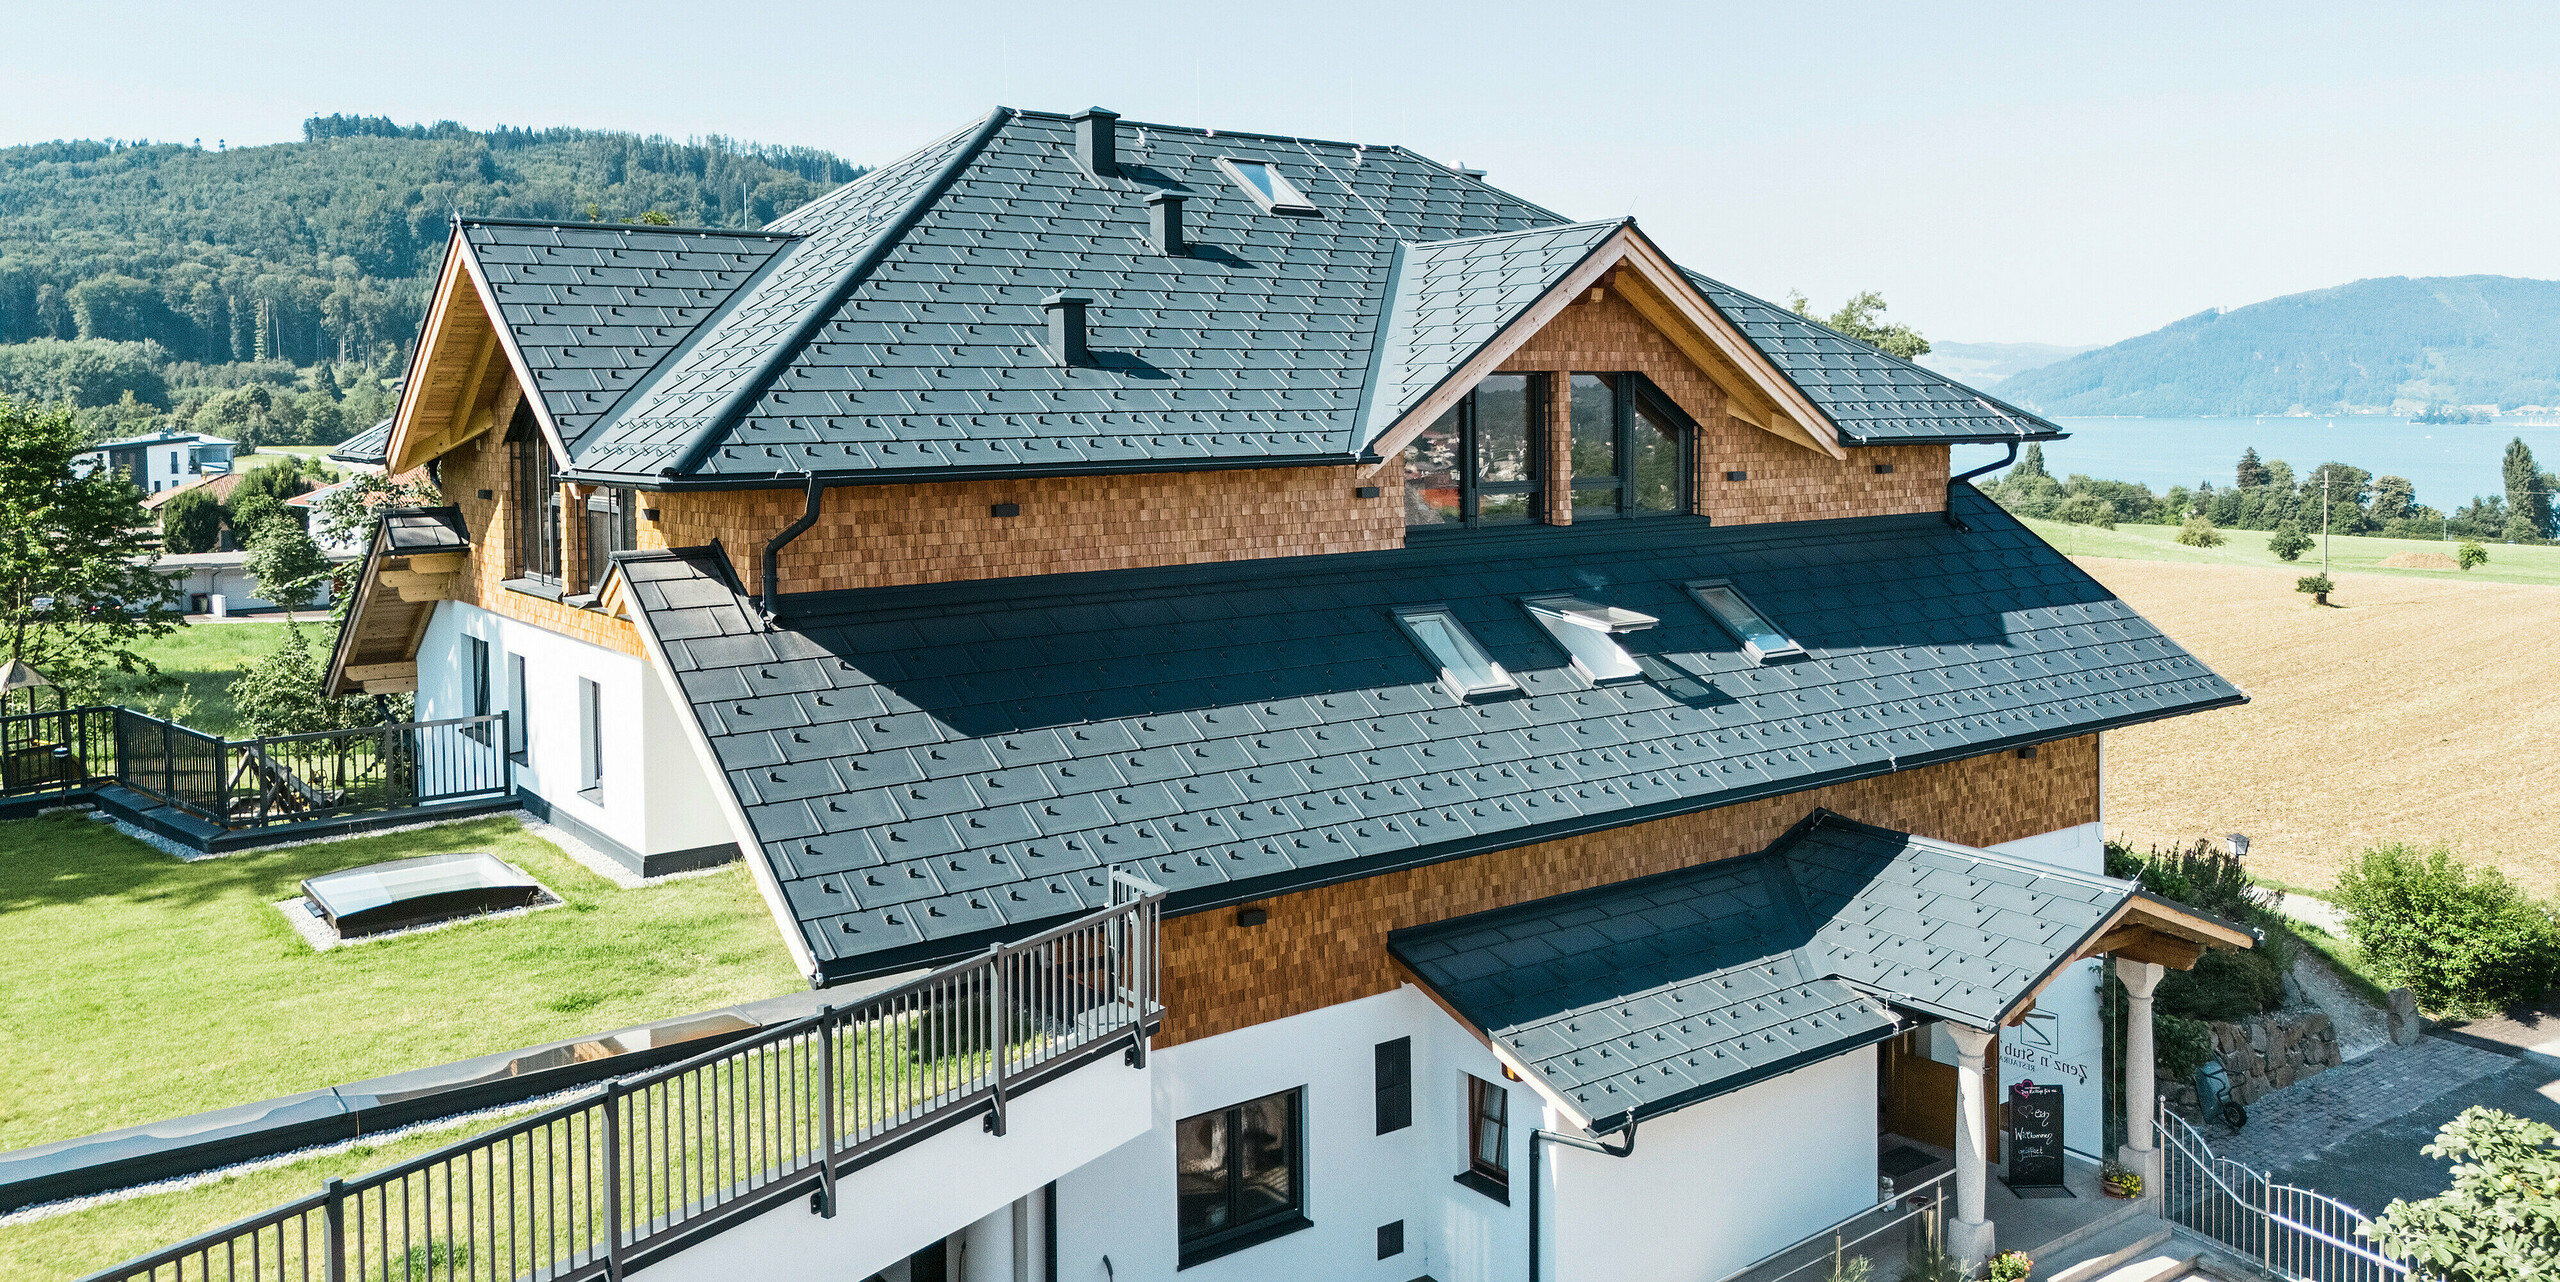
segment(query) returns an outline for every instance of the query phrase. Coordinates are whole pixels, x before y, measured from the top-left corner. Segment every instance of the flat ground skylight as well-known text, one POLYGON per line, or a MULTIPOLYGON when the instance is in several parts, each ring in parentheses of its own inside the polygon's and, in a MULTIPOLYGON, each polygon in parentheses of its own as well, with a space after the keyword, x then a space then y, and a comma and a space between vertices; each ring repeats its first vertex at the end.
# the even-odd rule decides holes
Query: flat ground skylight
POLYGON ((1575 667, 1594 683, 1640 675, 1641 668, 1612 634, 1647 629, 1659 621, 1652 616, 1567 596, 1533 598, 1524 602, 1531 615, 1571 656, 1575 667))
POLYGON ((1278 169, 1263 161, 1226 157, 1219 161, 1247 192, 1266 212, 1304 214, 1318 212, 1305 195, 1278 169))
POLYGON ((1396 610, 1396 617, 1422 650, 1440 666, 1443 684, 1454 697, 1463 700, 1479 695, 1517 688, 1516 682, 1498 663, 1494 662, 1458 620, 1446 608, 1432 607, 1396 610))
POLYGON ((1728 583, 1710 581, 1688 584, 1689 591, 1714 618, 1741 643, 1745 654, 1757 663, 1773 656, 1803 653, 1802 646, 1780 630, 1728 583))
POLYGON ((342 938, 354 938, 453 918, 535 905, 547 896, 531 876, 483 851, 424 856, 369 865, 306 879, 301 885, 306 896, 342 938))

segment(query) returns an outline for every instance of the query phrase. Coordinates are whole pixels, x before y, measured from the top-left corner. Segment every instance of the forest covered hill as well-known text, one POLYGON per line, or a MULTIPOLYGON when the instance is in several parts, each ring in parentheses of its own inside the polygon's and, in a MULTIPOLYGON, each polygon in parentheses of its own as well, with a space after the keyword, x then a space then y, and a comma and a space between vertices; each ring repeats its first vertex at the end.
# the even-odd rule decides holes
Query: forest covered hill
POLYGON ((2130 415, 2169 416, 2416 411, 2430 405, 2560 406, 2560 282, 2496 276, 2374 278, 2236 308, 2203 312, 2144 335, 2016 374, 2000 384, 2001 396, 2049 415, 2130 415))
POLYGON ((256 434, 266 418, 274 439, 326 440, 374 421, 310 424, 297 408, 305 396, 366 399, 333 417, 353 420, 378 408, 381 379, 396 376, 413 340, 453 214, 755 227, 862 173, 862 168, 821 149, 749 145, 718 137, 681 141, 588 129, 470 129, 451 122, 401 126, 383 118, 336 115, 307 120, 303 142, 214 151, 192 144, 83 140, 0 147, 0 394, 75 403, 100 435, 192 418, 193 407, 225 391, 268 387, 240 408, 262 422, 196 425, 256 434))

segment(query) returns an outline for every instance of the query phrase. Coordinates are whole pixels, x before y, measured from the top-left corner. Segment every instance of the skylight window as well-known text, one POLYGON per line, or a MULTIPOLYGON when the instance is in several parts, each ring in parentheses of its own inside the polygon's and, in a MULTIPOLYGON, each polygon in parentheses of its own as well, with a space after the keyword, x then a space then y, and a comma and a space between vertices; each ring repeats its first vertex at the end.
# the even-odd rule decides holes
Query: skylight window
POLYGON ((1524 603, 1533 618, 1572 656, 1574 666, 1594 683, 1637 676, 1642 670, 1621 644, 1612 639, 1612 634, 1642 630, 1656 625, 1657 618, 1617 607, 1596 604, 1569 595, 1528 599, 1524 603))
POLYGON ((1459 700, 1517 688, 1515 680, 1489 656, 1448 609, 1439 607, 1399 609, 1394 615, 1424 652, 1439 665, 1444 686, 1459 700))
POLYGON ((1801 654, 1804 647, 1776 627, 1729 584, 1717 580, 1688 584, 1690 592, 1716 621, 1740 641, 1745 654, 1755 662, 1782 655, 1801 654))
POLYGON ((1314 214, 1319 211, 1297 187, 1280 171, 1266 162, 1223 156, 1218 162, 1266 212, 1288 214, 1314 214))

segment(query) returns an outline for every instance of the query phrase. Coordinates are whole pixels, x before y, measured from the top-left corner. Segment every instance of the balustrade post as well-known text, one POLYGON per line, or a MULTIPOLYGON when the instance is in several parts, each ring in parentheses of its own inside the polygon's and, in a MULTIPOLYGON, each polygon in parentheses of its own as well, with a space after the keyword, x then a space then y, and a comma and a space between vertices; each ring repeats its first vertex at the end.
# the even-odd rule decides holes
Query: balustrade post
POLYGON ((325 1180, 325 1282, 346 1282, 345 1221, 342 1180, 336 1176, 325 1180))
POLYGON ((624 1277, 619 1124, 624 1087, 620 1078, 608 1080, 602 1100, 603 1130, 602 1138, 603 1190, 606 1254, 606 1277, 612 1282, 619 1282, 624 1277))
POLYGON ((818 1210, 822 1217, 833 1218, 837 1209, 837 1177, 838 1123, 837 1072, 834 1041, 837 1007, 822 1006, 818 1025, 820 1070, 821 1144, 821 1185, 818 1210))
POLYGON ((987 1122, 988 1132, 1000 1137, 1006 1133, 1006 1022, 1004 1016, 1004 952, 1002 944, 990 946, 987 956, 988 1032, 991 1044, 992 1088, 992 1111, 987 1122))

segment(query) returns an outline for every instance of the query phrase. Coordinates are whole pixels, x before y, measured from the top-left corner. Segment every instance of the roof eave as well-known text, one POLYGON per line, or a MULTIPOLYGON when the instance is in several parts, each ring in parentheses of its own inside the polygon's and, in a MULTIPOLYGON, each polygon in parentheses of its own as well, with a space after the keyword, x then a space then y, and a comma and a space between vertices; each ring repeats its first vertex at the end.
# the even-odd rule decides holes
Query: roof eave
POLYGON ((652 491, 767 489, 804 486, 813 476, 825 487, 1158 474, 1240 470, 1359 466, 1365 456, 1355 452, 1241 458, 1116 460, 1071 465, 963 466, 835 472, 777 471, 744 475, 696 474, 678 476, 566 468, 556 474, 559 480, 574 483, 620 486, 652 491))

